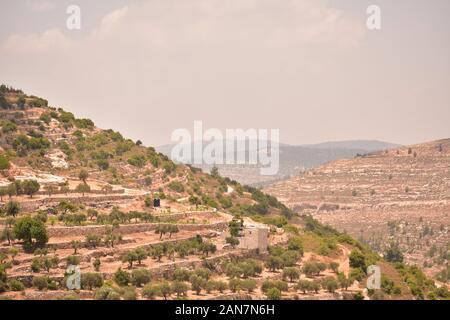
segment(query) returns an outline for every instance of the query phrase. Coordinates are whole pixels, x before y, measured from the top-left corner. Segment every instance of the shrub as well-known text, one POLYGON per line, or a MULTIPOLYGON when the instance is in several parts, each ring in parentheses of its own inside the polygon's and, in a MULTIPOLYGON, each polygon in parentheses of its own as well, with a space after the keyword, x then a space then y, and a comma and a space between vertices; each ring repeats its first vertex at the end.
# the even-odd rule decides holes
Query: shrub
POLYGON ((81 285, 83 289, 87 289, 91 290, 94 288, 99 288, 103 286, 103 278, 102 274, 98 273, 83 273, 81 276, 81 285))
POLYGON ((285 267, 283 270, 283 275, 282 273, 283 279, 289 279, 291 283, 292 282, 297 279, 299 278, 300 274, 297 268, 293 267, 285 267))
POLYGON ((142 291, 142 294, 145 298, 149 299, 153 299, 157 296, 161 295, 161 291, 159 286, 157 285, 152 284, 148 283, 150 284, 145 285, 142 291))
POLYGON ((366 258, 364 254, 359 250, 357 249, 353 249, 349 257, 349 261, 350 267, 355 268, 359 268, 362 270, 366 270, 367 267, 366 262, 366 258))
POLYGON ((241 281, 241 288, 249 292, 250 293, 254 291, 256 287, 256 281, 253 279, 245 279, 241 281))
POLYGON ((270 288, 266 293, 267 299, 272 300, 280 300, 281 298, 281 291, 279 289, 275 288, 270 288))
POLYGON ((277 280, 266 280, 262 283, 261 290, 266 293, 270 288, 276 288, 280 290, 281 291, 288 291, 288 285, 285 281, 277 280))
POLYGON ((48 288, 49 281, 50 281, 48 277, 46 276, 35 276, 32 281, 32 283, 33 287, 34 287, 41 291, 48 288))
POLYGON ((105 284, 102 287, 96 290, 94 295, 95 299, 100 300, 120 300, 120 296, 112 286, 105 284))
POLYGON ((25 287, 22 282, 19 281, 15 279, 10 279, 8 282, 8 286, 11 291, 21 291, 25 290, 25 287))
POLYGON ((0 156, 0 170, 8 170, 10 167, 10 163, 9 161, 5 156, 1 155, 0 156))
POLYGON ((185 191, 185 189, 182 183, 177 181, 172 181, 168 186, 170 189, 176 192, 181 193, 185 191))

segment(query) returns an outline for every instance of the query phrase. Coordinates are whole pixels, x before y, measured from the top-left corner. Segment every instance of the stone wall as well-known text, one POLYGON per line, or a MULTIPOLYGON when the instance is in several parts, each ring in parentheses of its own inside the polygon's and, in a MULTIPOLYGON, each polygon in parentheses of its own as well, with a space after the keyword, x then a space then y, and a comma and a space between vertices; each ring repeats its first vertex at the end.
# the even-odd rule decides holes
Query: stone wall
POLYGON ((20 205, 22 211, 29 212, 37 210, 42 206, 54 206, 58 205, 62 201, 69 201, 75 204, 96 204, 108 202, 113 202, 125 200, 130 200, 136 197, 132 195, 110 195, 100 195, 93 197, 86 196, 84 197, 74 197, 70 196, 64 197, 56 197, 58 198, 51 197, 40 199, 33 200, 31 199, 27 201, 21 201, 20 205))
MULTIPOLYGON (((58 226, 54 226, 48 227, 48 233, 49 237, 56 237, 79 236, 85 236, 89 234, 104 234, 106 227, 105 225, 90 225, 88 226, 72 227, 58 226)), ((122 234, 128 234, 146 232, 155 230, 157 226, 162 223, 140 223, 138 224, 132 224, 120 225, 118 231, 122 234)), ((198 231, 206 229, 211 229, 223 231, 228 227, 228 222, 217 222, 219 223, 207 224, 176 224, 180 231, 198 231)))

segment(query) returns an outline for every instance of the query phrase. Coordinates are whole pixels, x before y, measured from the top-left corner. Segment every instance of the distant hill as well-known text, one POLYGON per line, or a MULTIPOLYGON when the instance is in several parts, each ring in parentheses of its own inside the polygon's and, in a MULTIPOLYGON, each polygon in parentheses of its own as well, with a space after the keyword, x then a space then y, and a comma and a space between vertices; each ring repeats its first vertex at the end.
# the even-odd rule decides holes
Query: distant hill
POLYGON ((347 140, 345 141, 333 141, 320 143, 316 144, 302 145, 303 147, 323 149, 357 149, 364 150, 368 152, 378 151, 381 150, 397 148, 402 145, 382 141, 374 140, 347 140))
POLYGON ((311 214, 320 221, 338 229, 343 230, 369 244, 374 249, 382 253, 391 242, 398 243, 404 252, 405 260, 410 264, 425 265, 430 275, 437 273, 448 263, 450 238, 448 213, 450 209, 450 139, 440 140, 376 152, 350 159, 335 160, 267 187, 264 191, 276 196, 284 203, 301 214, 311 214))
MULTIPOLYGON (((256 185, 260 186, 269 184, 279 180, 286 179, 297 174, 301 171, 310 169, 336 159, 347 159, 352 158, 357 155, 361 155, 381 150, 385 150, 395 148, 400 146, 392 143, 370 140, 356 140, 352 141, 344 141, 328 142, 316 144, 295 146, 286 144, 280 144, 280 169, 277 175, 271 176, 261 176, 259 166, 251 165, 217 165, 219 171, 222 175, 245 184, 256 185)), ((171 151, 174 145, 163 145, 155 149, 171 158, 171 151)), ((207 172, 211 171, 212 165, 193 165, 207 172)), ((243 153, 243 150, 236 150, 235 156, 239 153, 243 153)), ((193 150, 193 144, 190 149, 193 150)))

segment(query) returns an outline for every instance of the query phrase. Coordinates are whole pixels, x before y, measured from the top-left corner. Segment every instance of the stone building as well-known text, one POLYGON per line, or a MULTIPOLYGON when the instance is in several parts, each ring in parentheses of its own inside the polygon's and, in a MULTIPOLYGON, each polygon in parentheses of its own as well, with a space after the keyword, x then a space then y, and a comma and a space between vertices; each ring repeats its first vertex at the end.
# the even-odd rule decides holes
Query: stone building
POLYGON ((243 228, 241 229, 239 237, 239 243, 238 248, 252 250, 258 249, 259 253, 267 253, 268 243, 269 229, 266 225, 253 222, 248 222, 246 221, 243 228))

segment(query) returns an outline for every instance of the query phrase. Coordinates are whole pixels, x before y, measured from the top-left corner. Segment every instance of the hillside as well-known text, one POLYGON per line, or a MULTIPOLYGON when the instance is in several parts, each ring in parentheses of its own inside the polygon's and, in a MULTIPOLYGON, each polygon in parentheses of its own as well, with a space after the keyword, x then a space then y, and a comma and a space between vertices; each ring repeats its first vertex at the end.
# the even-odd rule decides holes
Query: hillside
POLYGON ((380 253, 384 253, 391 243, 397 243, 403 252, 406 262, 423 267, 429 275, 434 275, 446 268, 449 259, 450 227, 450 220, 448 215, 450 211, 450 138, 356 157, 352 159, 332 161, 289 180, 275 184, 264 190, 275 196, 297 212, 310 213, 321 222, 329 224, 339 230, 344 230, 355 237, 367 243, 380 253))
POLYGON ((118 300, 183 298, 194 299, 228 298, 261 299, 384 299, 445 298, 449 293, 428 280, 419 269, 386 262, 361 243, 318 222, 309 216, 296 214, 276 199, 258 190, 222 177, 215 172, 211 175, 185 165, 177 165, 151 147, 144 147, 140 141, 131 141, 113 130, 98 129, 90 119, 77 119, 72 113, 49 106, 45 100, 2 85, 0 89, 0 203, 0 299, 99 299, 118 300), (366 291, 366 267, 371 264, 380 265, 382 272, 382 289, 366 291), (67 290, 68 266, 79 266, 81 273, 81 290, 67 290))
MULTIPOLYGON (((356 140, 354 141, 340 141, 298 146, 285 144, 280 144, 279 149, 280 158, 279 161, 279 170, 277 174, 272 176, 265 176, 261 175, 259 166, 247 164, 243 165, 234 164, 216 165, 221 175, 237 181, 241 183, 257 186, 263 186, 279 180, 284 180, 296 175, 300 172, 306 170, 316 167, 330 161, 338 159, 351 158, 359 154, 361 155, 380 150, 384 150, 391 149, 399 146, 394 144, 379 141, 363 140, 356 140)), ((174 145, 163 145, 155 149, 171 158, 171 151, 174 145)), ((212 169, 212 165, 200 164, 194 164, 195 167, 201 168, 204 172, 208 172, 212 169)), ((237 158, 250 150, 247 142, 247 151, 243 150, 236 151, 234 157, 237 158)), ((191 145, 191 150, 193 150, 193 145, 191 145)))

